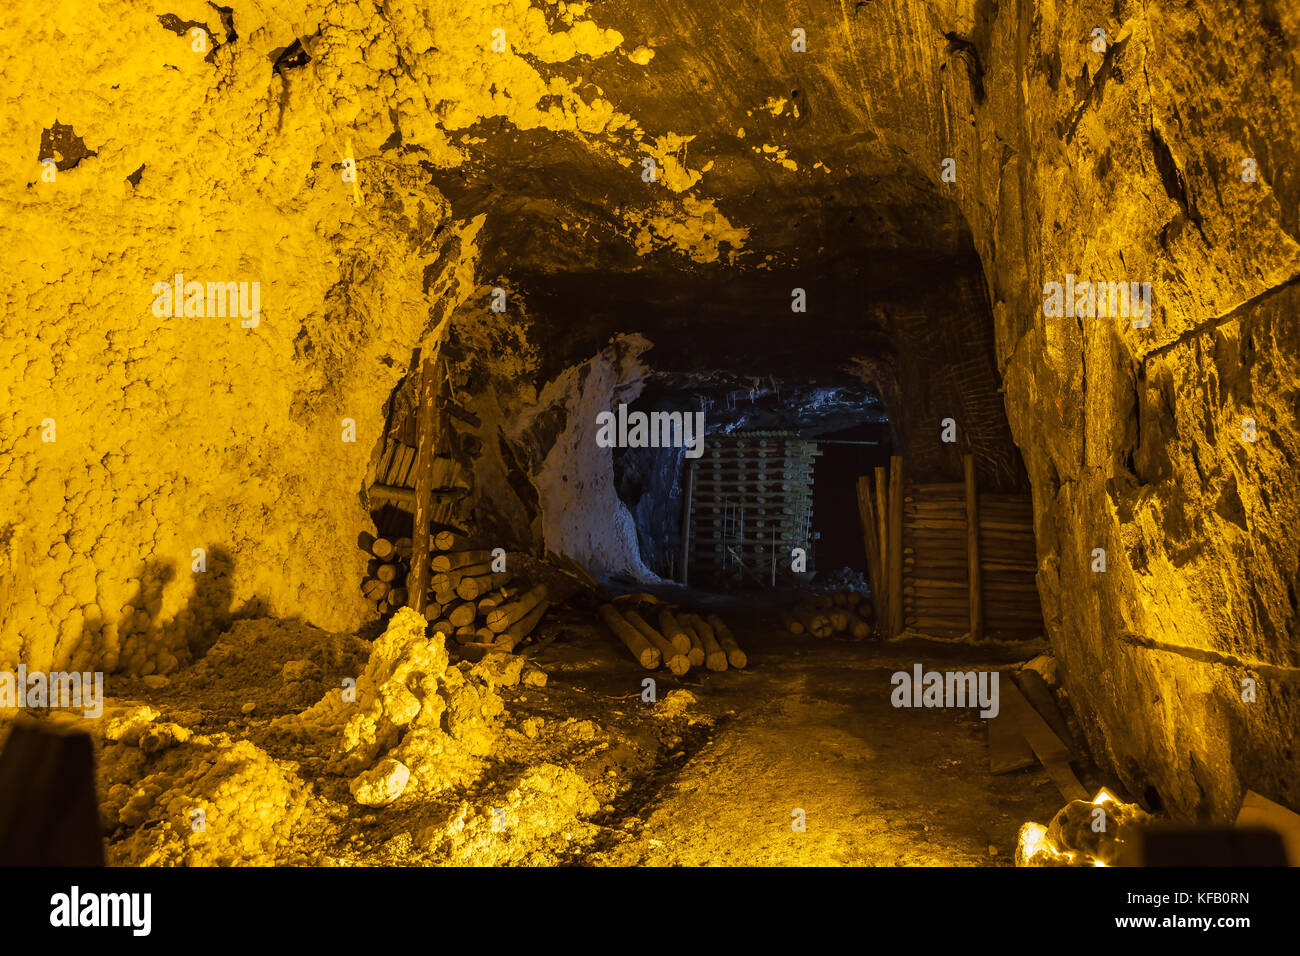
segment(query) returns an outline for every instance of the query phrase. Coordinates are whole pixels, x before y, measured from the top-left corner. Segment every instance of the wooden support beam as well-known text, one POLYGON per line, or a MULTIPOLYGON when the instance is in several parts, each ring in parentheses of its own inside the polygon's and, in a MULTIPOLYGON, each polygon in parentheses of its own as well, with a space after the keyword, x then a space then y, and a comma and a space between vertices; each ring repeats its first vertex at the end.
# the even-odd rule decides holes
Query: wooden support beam
MULTIPOLYGON (((418 489, 381 484, 376 484, 371 486, 370 492, 372 497, 386 498, 391 501, 410 506, 417 505, 418 489)), ((438 501, 458 500, 467 496, 471 490, 465 487, 430 487, 429 498, 431 502, 438 501)))
POLYGON ((889 605, 891 626, 891 636, 896 636, 904 630, 903 607, 903 564, 901 560, 903 532, 903 501, 904 485, 902 456, 895 455, 890 458, 889 505, 889 523, 890 537, 888 550, 890 555, 889 605))
POLYGON ((407 584, 408 598, 412 609, 423 614, 430 580, 430 523, 432 518, 433 490, 433 465, 438 441, 437 428, 437 399, 440 389, 439 363, 435 357, 428 357, 422 361, 417 418, 417 441, 415 475, 413 548, 410 573, 407 584))
POLYGON ((873 596, 878 595, 881 589, 881 565, 879 549, 880 538, 876 529, 877 521, 874 504, 874 497, 869 476, 863 475, 857 479, 857 496, 866 557, 873 596))
POLYGON ((684 485, 682 525, 681 530, 680 580, 683 585, 689 585, 689 560, 691 548, 691 518, 693 503, 693 495, 696 466, 689 462, 686 466, 686 472, 684 485))
POLYGON ((894 554, 889 551, 888 493, 887 469, 883 465, 874 468, 874 483, 876 530, 878 535, 881 570, 880 590, 874 596, 876 618, 880 623, 882 631, 887 629, 889 620, 887 590, 890 562, 901 560, 901 553, 894 554))
POLYGON ((979 539, 980 528, 978 510, 974 454, 966 453, 963 458, 967 536, 967 566, 970 632, 972 641, 983 640, 983 618, 979 539))

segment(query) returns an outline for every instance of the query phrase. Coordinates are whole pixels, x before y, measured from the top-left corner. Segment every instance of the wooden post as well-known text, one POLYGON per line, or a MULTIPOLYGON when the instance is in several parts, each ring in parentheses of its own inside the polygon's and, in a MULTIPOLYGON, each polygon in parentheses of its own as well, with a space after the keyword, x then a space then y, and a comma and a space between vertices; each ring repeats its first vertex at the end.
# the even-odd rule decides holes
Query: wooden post
POLYGON ((438 391, 438 366, 435 358, 425 358, 422 363, 417 420, 416 480, 411 568, 407 583, 409 607, 423 615, 430 579, 430 525, 432 517, 433 466, 437 442, 436 427, 436 398, 438 391))
POLYGON ((681 525, 681 584, 688 585, 689 559, 691 540, 691 512, 694 487, 695 467, 692 462, 686 462, 686 476, 683 499, 683 513, 681 525))
POLYGON ((857 479, 857 495, 866 557, 873 596, 880 594, 882 584, 881 563, 879 549, 879 537, 873 499, 873 493, 869 476, 863 475, 857 479))
POLYGON ((890 580, 890 560, 902 560, 902 555, 893 555, 889 552, 888 487, 887 467, 877 466, 874 470, 875 483, 874 488, 875 500, 876 529, 878 534, 881 569, 880 591, 872 597, 875 603, 875 616, 883 632, 888 627, 891 619, 888 612, 888 584, 890 580))
POLYGON ((896 636, 904 630, 903 584, 902 576, 903 568, 903 499, 904 495, 903 460, 901 456, 895 455, 890 458, 889 507, 890 598, 889 605, 892 635, 896 636))
POLYGON ((968 590, 970 632, 972 641, 983 640, 982 588, 979 549, 979 530, 974 455, 967 453, 963 458, 967 536, 968 590))

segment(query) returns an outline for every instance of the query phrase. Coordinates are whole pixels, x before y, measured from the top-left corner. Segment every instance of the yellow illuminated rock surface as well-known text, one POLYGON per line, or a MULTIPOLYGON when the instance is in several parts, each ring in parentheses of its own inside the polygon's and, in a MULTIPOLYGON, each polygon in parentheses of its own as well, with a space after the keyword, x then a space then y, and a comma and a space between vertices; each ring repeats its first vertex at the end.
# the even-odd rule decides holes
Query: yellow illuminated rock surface
MULTIPOLYGON (((856 19, 780 4, 779 51, 760 58, 744 10, 656 25, 633 3, 229 0, 231 24, 211 5, 8 1, 0 25, 12 48, 0 66, 0 220, 8 252, 0 295, 0 668, 105 670, 115 708, 96 729, 115 863, 352 862, 381 858, 504 863, 561 859, 549 840, 598 842, 580 821, 606 799, 551 750, 499 775, 508 712, 499 671, 448 666, 444 645, 400 614, 371 648, 357 636, 372 611, 357 588, 367 561, 358 548, 387 402, 413 360, 443 343, 453 316, 517 391, 484 398, 511 441, 579 440, 582 426, 557 418, 590 410, 576 362, 539 379, 538 342, 564 339, 584 315, 551 317, 524 301, 495 327, 480 304, 502 276, 479 269, 483 256, 528 250, 527 212, 561 219, 574 244, 616 234, 627 245, 626 273, 667 257, 689 268, 764 256, 770 203, 826 180, 783 213, 793 220, 860 175, 888 201, 921 193, 966 228, 983 272, 1006 420, 1034 492, 1037 578, 1050 639, 1089 740, 1136 796, 1151 790, 1177 818, 1229 819, 1247 787, 1297 806, 1296 575, 1300 560, 1296 393, 1300 378, 1296 59, 1300 11, 1286 3, 1249 17, 1212 0, 1127 9, 1120 23, 1112 3, 1001 5, 887 0, 856 19), (1158 308, 1149 334, 1120 321, 1053 321, 1042 313, 1042 286, 1065 275, 1153 281, 1158 308), (258 283, 258 315, 158 315, 156 283, 258 283), (359 798, 376 812, 419 805, 361 854, 301 837, 345 832, 359 798), (492 837, 496 808, 536 838, 519 853, 492 837), (240 655, 265 668, 246 695, 220 675, 240 655), (808 17, 810 53, 792 54, 784 21, 808 17), (67 128, 52 177, 38 146, 54 128, 67 128), (1258 707, 1241 708, 1241 679, 1260 678, 1258 707), (358 704, 343 708, 335 682, 356 676, 358 704), (479 775, 491 773, 491 796, 459 802, 479 775), (311 60, 277 69, 276 60, 300 40, 311 60), (980 61, 954 53, 946 34, 971 37, 980 61), (551 194, 502 198, 519 181, 556 189, 551 194), (789 56, 825 57, 796 80, 789 56), (1080 41, 1107 23, 1108 54, 1080 41), (168 697, 139 678, 176 678, 168 697), (1238 174, 1244 158, 1259 161, 1256 182, 1238 174), (938 179, 943 159, 955 160, 955 182, 938 179), (1097 547, 1108 552, 1104 575, 1090 567, 1097 547), (459 174, 479 177, 452 201, 459 174)), ((543 514, 512 513, 525 533, 604 559, 618 550, 590 531, 578 501, 543 514)), ((645 340, 590 333, 599 381, 622 388, 645 340)), ((612 501, 612 472, 570 468, 539 444, 530 476, 552 502, 572 469, 612 501)), ((921 419, 917 380, 882 386, 897 418, 921 419)), ((561 268, 569 247, 537 257, 540 273, 561 268)))

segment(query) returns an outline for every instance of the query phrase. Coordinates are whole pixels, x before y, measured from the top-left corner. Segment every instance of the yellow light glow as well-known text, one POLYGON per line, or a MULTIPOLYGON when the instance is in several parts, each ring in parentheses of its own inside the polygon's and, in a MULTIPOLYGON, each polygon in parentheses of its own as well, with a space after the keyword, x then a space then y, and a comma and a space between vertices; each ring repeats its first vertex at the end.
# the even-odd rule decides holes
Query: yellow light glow
POLYGON ((1036 823, 1026 823, 1021 830, 1020 836, 1024 859, 1029 859, 1039 852, 1043 845, 1046 838, 1047 832, 1045 827, 1036 823))

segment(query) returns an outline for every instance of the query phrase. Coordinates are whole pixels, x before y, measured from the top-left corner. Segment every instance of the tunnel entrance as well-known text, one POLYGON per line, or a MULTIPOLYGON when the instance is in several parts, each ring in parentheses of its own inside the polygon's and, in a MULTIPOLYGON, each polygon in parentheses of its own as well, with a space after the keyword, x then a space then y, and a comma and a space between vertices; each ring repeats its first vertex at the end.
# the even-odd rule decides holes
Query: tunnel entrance
MULTIPOLYGON (((721 407, 709 411, 715 423, 696 459, 680 449, 615 449, 614 468, 620 499, 634 517, 640 553, 647 567, 661 577, 700 588, 722 590, 785 587, 812 582, 820 572, 843 570, 865 579, 866 564, 855 483, 883 456, 888 461, 888 426, 879 399, 863 388, 810 390, 773 382, 764 387, 723 393, 721 407)), ((658 406, 690 404, 667 402, 661 394, 645 404, 658 406)), ((696 400, 712 407, 710 396, 699 394, 696 400)))
MULTIPOLYGON (((738 250, 709 244, 726 219, 712 212, 697 223, 704 248, 644 242, 635 253, 619 241, 535 222, 536 232, 487 217, 480 292, 449 326, 444 361, 457 415, 441 414, 431 512, 435 530, 477 541, 568 559, 593 579, 626 587, 675 583, 717 593, 837 585, 874 602, 881 634, 928 628, 944 638, 983 637, 986 610, 1002 634, 1040 629, 1026 474, 1002 408, 987 286, 964 219, 931 185, 910 180, 885 211, 856 183, 845 183, 814 210, 795 205, 779 228, 756 228, 738 250), (601 441, 601 416, 629 416, 701 416, 702 450, 628 436, 601 441), (745 444, 765 436, 782 444, 778 470, 745 444), (904 194, 908 208, 937 224, 922 237, 895 205, 904 194), (521 370, 542 384, 536 395, 517 394, 521 370), (536 241, 541 233, 556 240, 554 250, 536 241), (997 559, 981 573, 978 554, 997 559)), ((390 402, 388 436, 378 456, 371 497, 395 510, 375 514, 401 554, 413 498, 417 394, 413 371, 390 402)), ((482 197, 462 184, 446 184, 471 211, 482 197)))
MULTIPOLYGON (((907 711, 890 697, 900 654, 930 665, 986 676, 1045 651, 1027 481, 1001 402, 988 291, 969 233, 951 206, 920 187, 904 189, 915 212, 941 224, 921 238, 914 222, 866 202, 857 185, 813 210, 791 207, 778 229, 755 228, 743 253, 710 245, 726 217, 700 218, 690 248, 600 233, 600 216, 571 231, 548 220, 485 219, 478 289, 448 322, 436 352, 417 356, 388 403, 386 434, 375 450, 366 498, 375 520, 362 588, 390 632, 416 606, 460 664, 552 668, 543 700, 522 689, 511 704, 530 713, 524 736, 547 720, 608 742, 612 753, 636 754, 628 694, 667 714, 713 713, 711 727, 737 729, 719 752, 704 734, 676 733, 675 753, 647 755, 631 770, 615 763, 599 821, 644 817, 658 833, 677 826, 654 814, 724 816, 717 787, 744 789, 737 807, 769 800, 787 780, 841 779, 835 799, 854 805, 866 740, 884 734, 909 753, 881 788, 893 803, 943 807, 961 834, 919 860, 988 860, 981 813, 954 801, 929 769, 942 751, 961 763, 964 786, 988 803, 999 784, 987 774, 1025 768, 1023 754, 989 732, 990 761, 983 760, 957 710, 907 711), (715 771, 687 770, 681 779, 702 793, 698 808, 671 798, 674 763, 714 753, 715 771), (808 737, 841 739, 844 762, 805 753, 808 737)), ((1027 675, 1014 680, 1083 767, 1079 738, 1058 708, 1050 666, 1041 685, 1027 675)), ((728 858, 739 820, 704 831, 686 826, 673 859, 728 858)), ((906 844, 890 836, 853 837, 863 859, 909 860, 906 844)), ((1051 804, 1027 789, 1011 798, 1021 819, 1045 816, 1051 804)), ((1075 795, 1074 770, 1052 763, 1053 778, 1075 795)), ((1009 826, 990 838, 1011 853, 1017 836, 1009 826)), ((612 840, 594 852, 615 855, 638 841, 612 840)), ((836 824, 857 833, 849 815, 836 824)))

